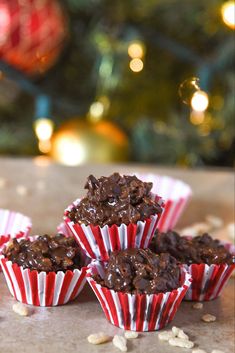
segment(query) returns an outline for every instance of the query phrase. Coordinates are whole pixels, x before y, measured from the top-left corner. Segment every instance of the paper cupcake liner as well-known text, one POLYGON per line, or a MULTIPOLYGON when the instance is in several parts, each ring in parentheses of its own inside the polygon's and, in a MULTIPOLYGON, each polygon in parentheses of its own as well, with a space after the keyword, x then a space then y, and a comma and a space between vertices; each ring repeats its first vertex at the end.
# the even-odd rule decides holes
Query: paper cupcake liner
MULTIPOLYGON (((235 268, 235 264, 227 265, 229 264, 224 264, 218 265, 214 264, 210 265, 204 264, 193 264, 189 265, 183 264, 184 268, 191 274, 192 278, 192 284, 190 288, 186 294, 184 299, 190 301, 207 301, 212 300, 216 298, 220 295, 222 291, 229 279, 232 273, 235 268)), ((235 249, 233 245, 226 243, 222 244, 233 254, 235 254, 235 249)))
MULTIPOLYGON (((57 231, 67 237, 72 237, 74 238, 73 234, 68 226, 64 221, 57 226, 57 231)), ((91 262, 91 258, 87 256, 85 251, 84 250, 80 245, 79 247, 82 257, 83 262, 85 267, 91 262)))
POLYGON ((138 174, 137 172, 136 176, 142 180, 153 183, 152 192, 157 195, 160 195, 164 202, 164 207, 163 212, 158 223, 157 227, 161 232, 165 232, 175 227, 187 204, 192 194, 192 191, 189 185, 180 180, 165 176, 154 174, 138 174))
POLYGON ((160 216, 160 214, 154 215, 144 221, 139 221, 135 224, 131 223, 129 225, 123 224, 119 226, 115 225, 110 226, 106 225, 103 227, 75 223, 70 220, 67 216, 68 211, 70 211, 72 207, 77 205, 80 201, 79 198, 65 210, 65 214, 64 221, 70 229, 78 243, 84 250, 89 257, 95 259, 104 261, 109 259, 110 253, 117 250, 132 248, 147 248, 155 232, 160 216))
MULTIPOLYGON (((0 209, 0 255, 4 245, 12 238, 28 237, 26 236, 28 236, 31 229, 32 225, 31 219, 24 215, 20 213, 8 210, 9 209, 0 209)), ((0 266, 0 273, 1 271, 1 264, 0 266)))
POLYGON ((24 236, 28 236, 30 229, 31 229, 32 225, 31 219, 24 215, 20 213, 12 211, 5 209, 0 209, 0 251, 4 244, 12 238, 16 237, 17 238, 24 236))
POLYGON ((92 261, 87 270, 87 280, 97 297, 108 321, 109 321, 114 325, 126 330, 139 331, 150 331, 159 330, 163 328, 172 321, 183 298, 191 283, 190 276, 184 268, 181 269, 181 287, 170 292, 157 294, 130 294, 122 292, 117 292, 101 286, 92 278, 92 274, 99 273, 102 277, 104 264, 100 263, 97 261, 92 261))
POLYGON ((17 300, 23 303, 38 306, 55 306, 65 304, 77 297, 83 288, 86 281, 85 272, 86 274, 85 267, 80 270, 76 269, 72 271, 68 271, 64 272, 60 271, 56 273, 54 272, 39 272, 35 270, 31 271, 28 269, 23 269, 23 267, 13 263, 2 256, 0 256, 0 260, 5 278, 10 292, 17 300))
POLYGON ((74 237, 73 232, 72 232, 67 224, 68 223, 62 222, 57 226, 57 230, 60 234, 61 233, 67 237, 74 237))
MULTIPOLYGON (((0 262, 10 293, 20 302, 37 306, 55 306, 64 304, 76 298, 83 288, 86 281, 86 267, 82 267, 81 269, 68 270, 65 272, 61 271, 55 272, 48 272, 43 271, 39 272, 35 270, 25 269, 21 266, 9 260, 2 255, 0 257, 0 262)), ((30 237, 31 240, 36 237, 30 237)))

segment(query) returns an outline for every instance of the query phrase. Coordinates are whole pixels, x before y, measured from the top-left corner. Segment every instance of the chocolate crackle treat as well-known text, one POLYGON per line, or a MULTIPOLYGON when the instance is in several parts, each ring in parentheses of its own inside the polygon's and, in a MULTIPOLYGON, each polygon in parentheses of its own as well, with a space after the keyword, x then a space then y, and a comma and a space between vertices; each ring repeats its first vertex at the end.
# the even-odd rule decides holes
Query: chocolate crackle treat
POLYGON ((206 233, 200 236, 192 237, 181 236, 177 233, 173 231, 169 231, 165 233, 157 232, 149 246, 155 253, 167 252, 176 258, 183 268, 191 274, 192 278, 192 285, 186 293, 184 299, 192 301, 205 301, 212 300, 218 297, 223 290, 235 267, 234 256, 234 248, 232 244, 226 243, 222 244, 219 240, 214 239, 206 233))
POLYGON ((138 221, 142 221, 148 218, 152 215, 160 214, 162 212, 162 208, 158 202, 153 200, 151 192, 152 187, 152 183, 139 180, 136 176, 122 176, 118 173, 115 173, 110 176, 97 179, 91 174, 88 178, 85 187, 88 191, 86 197, 83 198, 78 205, 73 207, 67 214, 68 218, 75 223, 98 225, 102 227, 105 225, 111 225, 115 224, 119 226, 123 223, 127 225, 130 223, 137 223, 138 221))
POLYGON ((111 256, 105 271, 105 275, 103 279, 98 275, 94 276, 95 281, 102 285, 110 289, 135 294, 149 294, 164 293, 180 287, 180 269, 175 259, 171 255, 164 253, 157 255, 148 249, 128 249, 118 252, 114 252, 111 256))
POLYGON ((107 320, 113 324, 125 330, 142 332, 143 331, 153 331, 161 329, 172 321, 183 299, 191 284, 191 276, 186 269, 178 265, 176 260, 168 254, 163 254, 157 255, 153 253, 148 249, 128 249, 112 253, 109 262, 93 261, 88 265, 86 275, 87 281, 97 297, 100 303, 107 320))
POLYGON ((202 236, 197 236, 192 238, 180 236, 177 232, 173 231, 169 231, 166 233, 157 233, 150 243, 149 248, 156 253, 167 252, 173 256, 180 262, 187 265, 194 264, 205 264, 209 265, 214 264, 230 264, 234 263, 234 257, 225 247, 219 240, 213 238, 205 232, 202 236))
POLYGON ((62 234, 57 234, 54 236, 47 235, 39 236, 35 239, 31 241, 26 239, 19 240, 13 239, 3 251, 4 256, 13 263, 16 263, 24 268, 28 268, 31 270, 43 271, 48 272, 55 271, 53 272, 72 270, 82 267, 82 260, 80 250, 75 241, 72 237, 66 237, 62 234))
POLYGON ((20 302, 27 304, 38 306, 52 306, 63 305, 77 297, 85 285, 86 279, 86 271, 84 255, 72 237, 67 237, 61 233, 54 236, 45 235, 41 236, 33 236, 28 239, 13 239, 7 243, 0 256, 0 262, 10 293, 20 302))

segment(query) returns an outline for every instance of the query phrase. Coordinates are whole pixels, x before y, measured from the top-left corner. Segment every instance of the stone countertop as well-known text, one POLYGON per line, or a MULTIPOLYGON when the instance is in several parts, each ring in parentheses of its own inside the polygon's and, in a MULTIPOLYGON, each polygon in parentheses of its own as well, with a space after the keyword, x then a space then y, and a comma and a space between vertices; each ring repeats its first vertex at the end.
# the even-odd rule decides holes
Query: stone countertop
POLYGON ((234 175, 232 171, 196 170, 190 170, 174 168, 159 167, 152 165, 131 164, 121 165, 117 164, 109 165, 84 165, 77 167, 67 167, 44 161, 37 158, 0 158, 0 179, 5 180, 6 184, 2 189, 0 186, 0 208, 7 208, 19 211, 31 217, 33 222, 33 233, 46 232, 53 232, 62 218, 64 209, 74 200, 84 194, 84 186, 86 179, 89 174, 93 174, 97 176, 108 175, 115 171, 122 173, 129 173, 133 172, 146 173, 154 173, 171 176, 182 180, 189 184, 193 190, 193 197, 188 205, 180 222, 179 226, 184 226, 196 221, 203 221, 205 217, 208 213, 222 217, 225 222, 232 222, 234 213, 234 175), (19 186, 24 186, 27 192, 24 196, 18 195, 16 191, 19 186))
MULTIPOLYGON (((209 213, 222 217, 227 222, 232 222, 234 211, 234 176, 231 171, 195 170, 183 170, 175 168, 164 168, 153 166, 128 164, 124 165, 86 165, 75 168, 65 167, 50 163, 45 166, 45 160, 29 159, 0 158, 0 181, 4 180, 0 185, 0 208, 8 208, 22 212, 31 217, 33 222, 33 233, 54 233, 57 225, 61 220, 64 208, 73 200, 82 195, 84 183, 87 176, 92 173, 98 176, 108 174, 114 171, 125 173, 134 172, 163 174, 179 178, 191 185, 194 195, 180 222, 180 226, 188 225, 196 221, 203 221, 205 215, 209 213), (19 186, 24 186, 25 193, 16 193, 19 186)), ((88 343, 86 337, 92 333, 103 331, 111 335, 123 333, 122 331, 107 322, 99 304, 87 284, 80 296, 75 301, 64 306, 51 308, 32 308, 33 312, 30 317, 20 317, 12 311, 12 306, 15 301, 9 293, 2 275, 0 273, 0 352, 13 353, 41 353, 110 352, 119 352, 111 343, 98 346, 93 346, 88 343)), ((203 310, 193 310, 191 302, 183 302, 173 322, 169 327, 173 325, 183 328, 197 346, 209 353, 214 349, 220 349, 227 353, 231 353, 234 348, 234 281, 232 278, 220 298, 214 301, 204 303, 203 310), (200 319, 204 313, 216 314, 217 320, 213 323, 204 323, 200 319)), ((133 352, 156 353, 191 352, 191 350, 172 347, 165 343, 158 340, 157 332, 141 334, 139 338, 128 342, 128 351, 133 352)))
MULTIPOLYGON (((105 318, 101 308, 94 295, 87 284, 79 297, 74 301, 63 306, 48 308, 31 307, 33 311, 32 315, 28 317, 21 317, 12 311, 12 305, 16 302, 9 293, 3 278, 3 274, 0 274, 0 334, 1 338, 0 343, 0 352, 13 353, 98 353, 116 353, 121 352, 110 343, 97 346, 93 346, 87 342, 87 336, 92 333, 102 331, 110 335, 119 334, 123 334, 122 330, 110 324, 105 318)), ((221 298, 215 300, 210 302, 205 302, 202 310, 193 309, 191 302, 182 302, 173 322, 169 325, 167 329, 176 326, 182 328, 188 334, 195 344, 195 347, 199 347, 209 353, 214 349, 220 349, 226 353, 232 353, 234 348, 234 281, 230 280, 229 284, 225 289, 221 298), (210 323, 205 323, 201 321, 201 316, 207 313, 217 316, 217 321, 210 323)), ((157 332, 151 332, 147 333, 141 333, 138 339, 128 341, 128 352, 143 353, 189 353, 193 350, 171 347, 166 342, 159 341, 157 332)))

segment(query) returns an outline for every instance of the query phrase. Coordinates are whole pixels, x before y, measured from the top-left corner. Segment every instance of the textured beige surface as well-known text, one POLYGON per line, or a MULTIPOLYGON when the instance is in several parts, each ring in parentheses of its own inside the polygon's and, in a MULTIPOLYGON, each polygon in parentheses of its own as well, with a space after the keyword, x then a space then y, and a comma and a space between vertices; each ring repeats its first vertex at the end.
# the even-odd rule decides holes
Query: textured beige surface
MULTIPOLYGON (((15 353, 74 353, 79 352, 94 353, 92 352, 112 353, 119 352, 112 345, 112 343, 103 344, 102 346, 93 346, 87 342, 87 336, 92 333, 103 331, 109 335, 122 334, 122 330, 115 327, 107 322, 99 304, 87 284, 81 295, 75 301, 64 306, 49 308, 33 308, 34 312, 31 317, 23 317, 19 316, 12 310, 12 306, 15 301, 8 291, 1 273, 0 278, 0 353, 15 353)), ((188 302, 183 302, 180 307, 173 322, 169 327, 170 329, 174 325, 183 328, 196 345, 210 353, 214 349, 220 349, 227 353, 233 353, 234 341, 233 333, 234 323, 234 284, 232 279, 225 290, 221 298, 211 302, 205 302, 203 310, 196 310, 192 308, 192 303, 188 302), (211 313, 217 317, 217 321, 210 323, 205 323, 200 320, 201 316, 206 313, 211 313)), ((191 350, 186 350, 179 348, 173 348, 166 343, 158 340, 157 332, 150 333, 142 333, 139 338, 128 342, 128 351, 142 353, 172 353, 191 352, 191 350)))
POLYGON ((23 212, 33 218, 33 230, 35 233, 40 232, 51 232, 61 220, 64 208, 75 199, 83 194, 83 188, 87 176, 93 173, 98 176, 107 175, 115 171, 123 173, 133 172, 150 173, 157 173, 165 175, 169 175, 181 179, 190 184, 193 190, 194 195, 181 220, 181 225, 187 225, 195 221, 202 220, 205 214, 210 213, 220 216, 226 221, 232 221, 234 212, 234 176, 232 172, 225 172, 181 170, 176 168, 163 168, 151 166, 131 165, 87 165, 75 168, 71 167, 66 167, 54 164, 44 167, 39 167, 30 159, 12 159, 0 157, 0 178, 6 178, 7 185, 2 189, 0 189, 0 207, 13 209, 23 212), (27 195, 21 196, 16 194, 16 190, 19 185, 27 186, 27 195), (45 189, 38 188, 38 183, 44 185, 45 189))
MULTIPOLYGON (((67 168, 52 164, 46 167, 39 167, 29 159, 16 159, 0 158, 0 178, 6 179, 7 184, 0 191, 0 208, 9 208, 23 212, 32 217, 34 233, 54 232, 56 226, 60 221, 65 207, 77 197, 82 195, 82 190, 86 176, 92 173, 98 176, 116 171, 123 172, 154 172, 174 176, 186 181, 193 187, 194 195, 181 221, 181 225, 187 225, 195 221, 201 221, 204 215, 210 213, 220 216, 227 222, 232 221, 234 208, 234 177, 232 172, 196 171, 187 171, 176 169, 157 168, 152 166, 129 165, 123 166, 105 166, 101 165, 84 166, 77 168, 67 168), (16 193, 16 189, 20 185, 27 187, 27 194, 23 196, 16 193)), ((31 317, 21 317, 12 311, 14 300, 9 293, 1 273, 0 283, 0 352, 9 353, 39 353, 110 352, 119 352, 110 343, 99 346, 92 346, 87 342, 86 337, 93 332, 103 331, 111 335, 120 334, 121 330, 112 326, 107 322, 95 297, 87 285, 79 298, 72 303, 64 306, 53 308, 33 308, 34 312, 31 317)), ((234 345, 234 279, 230 281, 221 298, 211 302, 204 303, 203 311, 192 309, 192 303, 183 302, 172 324, 181 327, 200 348, 205 350, 209 353, 214 349, 220 349, 227 353, 232 353, 234 345), (216 315, 217 321, 209 324, 203 323, 199 318, 205 313, 216 315)), ((191 350, 171 347, 157 339, 157 333, 146 333, 140 335, 139 339, 128 342, 128 351, 132 352, 157 353, 190 352, 191 350)))

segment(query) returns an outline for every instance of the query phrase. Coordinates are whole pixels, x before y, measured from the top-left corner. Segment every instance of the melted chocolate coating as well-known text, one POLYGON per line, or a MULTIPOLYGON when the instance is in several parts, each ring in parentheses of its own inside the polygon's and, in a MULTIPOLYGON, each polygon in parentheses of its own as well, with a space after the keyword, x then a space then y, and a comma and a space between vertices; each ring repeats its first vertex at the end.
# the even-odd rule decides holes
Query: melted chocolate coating
POLYGON ((49 271, 61 271, 72 270, 76 268, 81 268, 82 264, 82 259, 80 250, 75 241, 72 237, 68 238, 61 234, 56 234, 55 236, 43 235, 32 241, 24 239, 19 240, 15 239, 3 250, 3 254, 6 258, 14 263, 16 263, 24 268, 28 268, 32 270, 51 272, 49 271))
POLYGON ((101 226, 125 223, 125 224, 136 223, 140 220, 142 221, 154 214, 158 214, 162 212, 160 205, 155 201, 152 200, 151 193, 152 183, 143 182, 135 176, 122 176, 117 173, 115 173, 108 177, 102 177, 97 179, 91 174, 88 178, 85 187, 88 191, 86 197, 82 199, 80 203, 70 211, 67 215, 73 222, 78 223, 91 224, 101 226))
POLYGON ((112 253, 107 267, 105 271, 105 275, 103 279, 98 275, 94 276, 94 279, 103 286, 119 291, 130 293, 143 294, 143 293, 150 294, 167 292, 177 288, 180 286, 180 269, 173 257, 166 253, 157 255, 148 249, 128 249, 121 251, 112 253))
POLYGON ((157 233, 150 243, 149 248, 153 251, 159 253, 163 252, 167 252, 176 258, 179 262, 190 265, 194 263, 197 264, 204 263, 209 265, 214 264, 232 263, 234 261, 233 257, 229 252, 224 246, 220 244, 219 240, 213 238, 209 235, 205 233, 204 235, 194 237, 191 239, 181 236, 174 231, 169 231, 166 233, 157 233))

